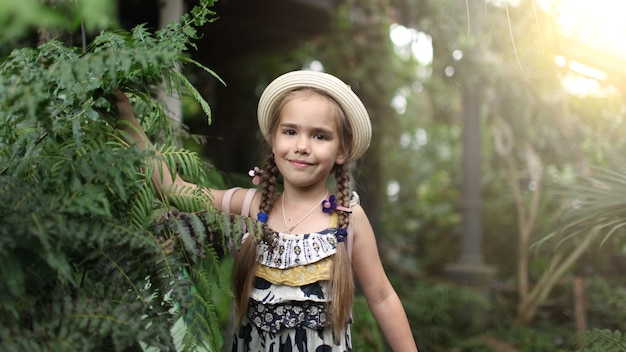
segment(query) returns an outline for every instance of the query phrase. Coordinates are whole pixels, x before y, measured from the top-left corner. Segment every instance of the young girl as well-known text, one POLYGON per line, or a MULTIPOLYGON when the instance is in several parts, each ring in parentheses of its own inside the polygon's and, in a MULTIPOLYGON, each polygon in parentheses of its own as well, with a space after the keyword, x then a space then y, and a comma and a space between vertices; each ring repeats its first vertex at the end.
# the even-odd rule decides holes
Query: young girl
MULTIPOLYGON (((347 85, 332 75, 310 71, 294 71, 276 78, 262 94, 258 107, 259 128, 272 149, 263 170, 254 169, 252 176, 261 178, 262 185, 259 193, 254 189, 209 190, 217 210, 257 217, 264 224, 262 235, 251 234, 245 237, 235 261, 233 284, 240 325, 233 339, 233 351, 351 351, 350 321, 354 289, 353 272, 373 314, 394 351, 417 351, 402 304, 388 280, 379 258, 374 232, 361 206, 350 201, 348 165, 361 157, 368 147, 371 139, 371 125, 367 111, 360 100, 347 85), (335 189, 332 195, 328 187, 330 174, 334 173, 335 189)), ((134 116, 128 99, 119 92, 116 102, 122 118, 131 124, 120 124, 131 140, 142 148, 152 147, 134 116)), ((168 172, 166 166, 155 163, 154 181, 164 194, 184 187, 198 187, 168 172)))

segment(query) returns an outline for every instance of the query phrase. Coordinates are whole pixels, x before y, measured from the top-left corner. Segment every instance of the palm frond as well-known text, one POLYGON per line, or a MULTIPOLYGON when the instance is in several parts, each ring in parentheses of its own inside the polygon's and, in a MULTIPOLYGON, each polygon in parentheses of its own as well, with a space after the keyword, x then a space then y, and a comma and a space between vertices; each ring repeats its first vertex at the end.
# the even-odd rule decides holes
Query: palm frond
POLYGON ((542 238, 537 244, 544 243, 549 240, 558 239, 557 245, 581 236, 593 236, 597 234, 601 235, 601 245, 605 243, 613 236, 620 235, 626 226, 626 174, 615 171, 603 169, 597 169, 593 175, 580 178, 581 182, 568 187, 559 194, 569 200, 570 206, 562 215, 558 229, 542 238))

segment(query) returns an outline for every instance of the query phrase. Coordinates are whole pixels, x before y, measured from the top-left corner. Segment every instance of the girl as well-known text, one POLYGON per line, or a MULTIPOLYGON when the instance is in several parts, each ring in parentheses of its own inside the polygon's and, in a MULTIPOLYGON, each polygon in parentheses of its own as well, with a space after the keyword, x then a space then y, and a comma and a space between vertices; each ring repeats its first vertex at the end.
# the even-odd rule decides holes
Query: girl
MULTIPOLYGON (((353 272, 373 314, 394 351, 417 351, 402 304, 388 280, 379 258, 374 232, 361 206, 350 201, 348 165, 361 157, 368 147, 371 139, 371 125, 367 111, 360 100, 347 85, 332 75, 310 71, 295 71, 280 76, 269 85, 261 96, 258 107, 259 128, 272 149, 263 171, 255 169, 250 176, 261 177, 261 190, 209 190, 217 210, 257 217, 263 224, 263 234, 246 236, 234 263, 233 282, 239 325, 233 340, 233 351, 351 351, 350 316, 354 291, 353 272), (330 195, 327 182, 332 171, 335 177, 335 195, 330 195)), ((132 141, 144 149, 152 147, 134 116, 128 98, 119 92, 115 98, 121 117, 130 124, 120 124, 132 141)), ((164 194, 184 187, 198 187, 170 174, 166 166, 155 163, 154 181, 164 194)))

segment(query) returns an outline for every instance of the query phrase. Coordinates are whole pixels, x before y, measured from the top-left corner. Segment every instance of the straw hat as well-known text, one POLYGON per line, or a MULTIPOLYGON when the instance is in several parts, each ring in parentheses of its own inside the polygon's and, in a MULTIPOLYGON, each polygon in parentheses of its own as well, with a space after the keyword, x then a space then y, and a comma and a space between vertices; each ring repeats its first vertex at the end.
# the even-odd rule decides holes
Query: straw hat
POLYGON ((369 146, 371 140, 372 128, 368 113, 361 101, 351 88, 336 77, 326 73, 302 70, 289 72, 280 76, 270 83, 264 91, 258 105, 258 121, 260 130, 266 140, 271 144, 271 133, 270 129, 271 119, 270 113, 274 108, 275 104, 279 103, 283 95, 295 89, 309 87, 324 91, 337 101, 345 113, 353 131, 353 144, 347 162, 355 161, 363 155, 369 146))

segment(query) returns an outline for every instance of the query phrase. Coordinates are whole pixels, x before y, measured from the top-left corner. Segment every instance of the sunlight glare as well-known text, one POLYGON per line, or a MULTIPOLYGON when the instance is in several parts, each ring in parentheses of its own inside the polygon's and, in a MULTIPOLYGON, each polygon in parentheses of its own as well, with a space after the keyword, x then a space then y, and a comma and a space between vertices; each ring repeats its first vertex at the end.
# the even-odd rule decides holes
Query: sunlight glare
POLYGON ((626 13, 626 1, 620 0, 597 0, 593 1, 585 0, 553 0, 559 24, 565 35, 579 40, 583 43, 601 51, 610 52, 626 58, 626 47, 623 42, 626 37, 626 21, 623 20, 626 13))
POLYGON ((607 84, 609 73, 605 70, 610 69, 625 72, 619 69, 626 61, 626 46, 624 42, 626 35, 626 22, 623 17, 626 12, 626 1, 620 0, 543 0, 538 3, 546 10, 553 15, 562 35, 572 41, 562 46, 563 56, 557 55, 554 62, 560 67, 567 67, 570 71, 562 78, 562 85, 573 95, 589 95, 606 96, 612 94, 614 86, 607 84))
POLYGON ((563 85, 567 90, 570 94, 580 96, 597 95, 600 89, 598 81, 593 79, 587 78, 580 75, 576 75, 572 73, 568 73, 563 77, 562 82, 563 85))

